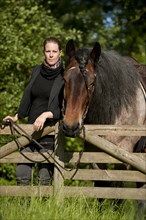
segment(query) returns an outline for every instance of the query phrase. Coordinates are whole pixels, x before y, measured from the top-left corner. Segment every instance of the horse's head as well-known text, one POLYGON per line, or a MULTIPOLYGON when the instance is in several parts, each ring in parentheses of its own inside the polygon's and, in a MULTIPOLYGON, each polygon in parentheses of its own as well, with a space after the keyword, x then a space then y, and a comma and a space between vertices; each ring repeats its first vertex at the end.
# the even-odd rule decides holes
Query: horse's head
POLYGON ((62 128, 64 132, 67 136, 76 136, 82 128, 84 118, 85 118, 89 105, 94 89, 95 78, 96 76, 94 69, 96 61, 98 61, 101 51, 101 49, 99 43, 95 43, 95 45, 93 49, 92 50, 85 48, 80 49, 76 50, 74 44, 73 40, 71 40, 67 43, 66 48, 66 54, 68 55, 69 59, 69 63, 64 73, 65 84, 64 91, 64 105, 63 109, 64 113, 64 117, 62 123, 62 128))

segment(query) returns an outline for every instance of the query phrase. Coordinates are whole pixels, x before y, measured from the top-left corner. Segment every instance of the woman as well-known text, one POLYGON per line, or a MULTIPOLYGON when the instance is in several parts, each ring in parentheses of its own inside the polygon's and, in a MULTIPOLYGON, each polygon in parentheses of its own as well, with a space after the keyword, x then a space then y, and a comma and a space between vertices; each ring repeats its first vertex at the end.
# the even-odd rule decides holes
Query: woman
MULTIPOLYGON (((8 116, 3 119, 5 121, 13 120, 15 122, 19 119, 23 118, 28 117, 28 123, 33 125, 35 132, 43 129, 44 125, 51 125, 56 123, 56 121, 60 119, 61 115, 61 107, 63 96, 62 89, 63 91, 64 80, 62 76, 63 70, 63 63, 61 59, 61 44, 59 40, 53 37, 51 37, 44 40, 44 61, 41 65, 37 65, 33 70, 31 79, 25 90, 17 112, 14 117, 8 116)), ((18 164, 16 170, 16 179, 18 185, 29 185, 31 181, 32 171, 34 164, 18 164)), ((42 151, 53 150, 54 136, 47 135, 37 141, 44 147, 40 149, 35 143, 27 145, 25 149, 22 150, 22 152, 28 152, 42 151)), ((40 185, 47 185, 50 183, 53 173, 53 164, 42 163, 38 164, 39 172, 38 177, 40 185)))

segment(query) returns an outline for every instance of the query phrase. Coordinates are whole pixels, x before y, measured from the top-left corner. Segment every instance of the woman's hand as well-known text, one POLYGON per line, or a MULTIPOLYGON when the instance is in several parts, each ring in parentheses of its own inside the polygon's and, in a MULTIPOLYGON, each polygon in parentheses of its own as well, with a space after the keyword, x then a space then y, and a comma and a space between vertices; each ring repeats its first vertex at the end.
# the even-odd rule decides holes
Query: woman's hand
POLYGON ((18 119, 18 114, 14 115, 16 116, 7 116, 2 120, 5 122, 10 122, 11 121, 16 122, 18 119))
POLYGON ((44 124, 47 118, 53 118, 53 113, 51 112, 45 112, 41 114, 35 121, 33 125, 34 125, 34 130, 37 131, 42 130, 44 126, 44 124))

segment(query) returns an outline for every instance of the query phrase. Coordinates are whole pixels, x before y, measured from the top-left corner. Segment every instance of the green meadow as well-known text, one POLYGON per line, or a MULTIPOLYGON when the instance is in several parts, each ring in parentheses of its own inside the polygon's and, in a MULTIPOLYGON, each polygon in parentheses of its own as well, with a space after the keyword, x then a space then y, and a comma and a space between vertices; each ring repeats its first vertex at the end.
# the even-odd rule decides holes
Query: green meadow
POLYGON ((144 215, 140 218, 134 218, 136 211, 136 201, 132 200, 119 201, 113 200, 104 200, 100 201, 96 199, 86 198, 82 196, 74 198, 67 198, 61 199, 54 197, 45 198, 43 197, 0 197, 0 220, 136 220, 144 220, 144 215))

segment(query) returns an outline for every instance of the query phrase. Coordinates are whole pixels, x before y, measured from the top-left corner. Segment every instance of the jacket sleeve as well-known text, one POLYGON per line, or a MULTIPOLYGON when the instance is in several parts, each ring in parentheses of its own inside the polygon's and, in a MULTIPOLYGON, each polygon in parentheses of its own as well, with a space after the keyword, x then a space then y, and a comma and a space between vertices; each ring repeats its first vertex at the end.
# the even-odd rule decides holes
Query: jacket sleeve
POLYGON ((30 93, 30 84, 28 84, 24 91, 23 97, 22 98, 17 112, 18 114, 18 118, 21 119, 27 117, 30 107, 31 100, 30 93))
POLYGON ((36 73, 37 75, 40 70, 40 65, 38 65, 33 69, 31 78, 29 83, 26 87, 24 91, 22 99, 21 99, 19 107, 17 112, 18 114, 18 118, 21 119, 27 117, 31 106, 31 88, 35 78, 36 78, 36 73))
POLYGON ((51 111, 53 113, 53 117, 52 121, 54 119, 58 120, 62 118, 62 111, 63 95, 63 84, 62 86, 58 92, 58 95, 56 95, 50 105, 49 107, 48 105, 48 111, 51 111))

